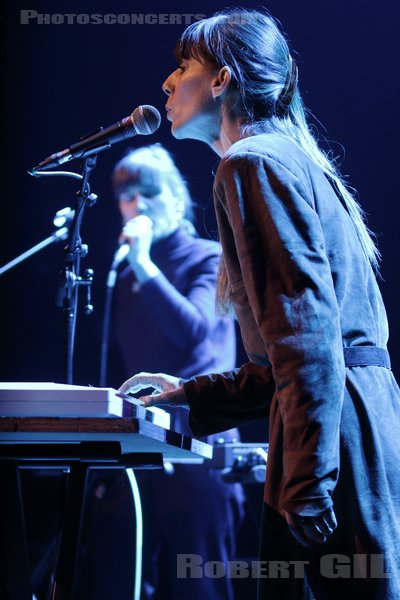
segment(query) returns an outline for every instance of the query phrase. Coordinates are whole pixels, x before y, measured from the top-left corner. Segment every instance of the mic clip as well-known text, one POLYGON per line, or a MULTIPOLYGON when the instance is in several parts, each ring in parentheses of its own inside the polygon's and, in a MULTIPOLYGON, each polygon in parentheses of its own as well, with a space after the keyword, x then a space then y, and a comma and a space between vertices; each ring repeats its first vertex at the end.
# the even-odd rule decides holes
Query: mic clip
POLYGON ((95 145, 82 151, 74 153, 74 149, 80 142, 71 145, 69 149, 51 155, 32 169, 31 174, 35 176, 38 172, 59 166, 74 159, 85 159, 99 153, 104 150, 111 148, 111 144, 107 142, 102 144, 95 145))

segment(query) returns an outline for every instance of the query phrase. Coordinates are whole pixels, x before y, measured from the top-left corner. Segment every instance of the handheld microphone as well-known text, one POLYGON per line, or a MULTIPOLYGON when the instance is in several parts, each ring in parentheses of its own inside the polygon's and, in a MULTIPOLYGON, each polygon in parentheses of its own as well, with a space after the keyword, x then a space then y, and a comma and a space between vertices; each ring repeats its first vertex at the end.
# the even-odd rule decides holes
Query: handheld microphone
POLYGON ((113 144, 136 135, 148 135, 153 133, 159 128, 161 121, 161 117, 159 111, 154 107, 150 105, 143 105, 136 108, 131 115, 104 129, 102 127, 94 132, 82 138, 78 142, 73 144, 68 148, 53 154, 40 163, 32 171, 38 171, 56 167, 73 159, 80 159, 85 158, 103 150, 110 148, 113 144))
POLYGON ((119 247, 115 253, 114 256, 113 262, 113 266, 117 266, 125 259, 128 254, 130 250, 130 246, 128 243, 124 243, 119 246, 119 247))

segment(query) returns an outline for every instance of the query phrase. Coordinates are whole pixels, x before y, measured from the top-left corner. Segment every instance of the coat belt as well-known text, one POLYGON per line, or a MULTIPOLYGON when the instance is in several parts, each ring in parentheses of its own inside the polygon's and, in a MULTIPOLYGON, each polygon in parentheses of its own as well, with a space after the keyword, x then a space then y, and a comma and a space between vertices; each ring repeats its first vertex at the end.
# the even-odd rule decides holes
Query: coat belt
POLYGON ((345 363, 346 367, 365 366, 380 366, 391 369, 391 366, 389 354, 387 350, 383 348, 372 346, 353 346, 343 348, 345 363))

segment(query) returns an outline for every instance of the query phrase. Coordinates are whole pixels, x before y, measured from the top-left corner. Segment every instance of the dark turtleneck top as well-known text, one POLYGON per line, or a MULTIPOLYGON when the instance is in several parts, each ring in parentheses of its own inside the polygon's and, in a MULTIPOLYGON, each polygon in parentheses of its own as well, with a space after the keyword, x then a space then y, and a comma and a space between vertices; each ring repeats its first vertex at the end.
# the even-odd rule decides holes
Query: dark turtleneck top
MULTIPOLYGON (((186 378, 206 373, 226 371, 235 367, 236 351, 235 329, 232 320, 218 315, 216 310, 215 291, 220 250, 218 243, 193 236, 181 226, 170 235, 153 244, 151 250, 151 258, 160 270, 159 275, 142 284, 138 283, 129 265, 121 271, 116 289, 114 324, 114 338, 121 352, 127 377, 141 371, 165 373, 186 378)), ((173 416, 172 427, 192 436, 187 424, 188 412, 183 409, 169 410, 173 416)), ((237 432, 224 434, 225 439, 238 438, 237 432)))

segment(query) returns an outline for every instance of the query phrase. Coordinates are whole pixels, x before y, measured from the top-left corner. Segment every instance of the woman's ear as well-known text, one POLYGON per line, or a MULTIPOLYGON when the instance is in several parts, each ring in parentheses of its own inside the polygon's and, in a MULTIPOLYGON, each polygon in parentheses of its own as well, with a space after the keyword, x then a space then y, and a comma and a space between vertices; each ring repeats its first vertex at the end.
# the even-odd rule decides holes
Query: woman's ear
POLYGON ((231 70, 229 66, 225 66, 220 69, 218 73, 215 77, 212 84, 212 89, 213 97, 215 98, 219 97, 225 93, 230 83, 232 75, 231 70))

